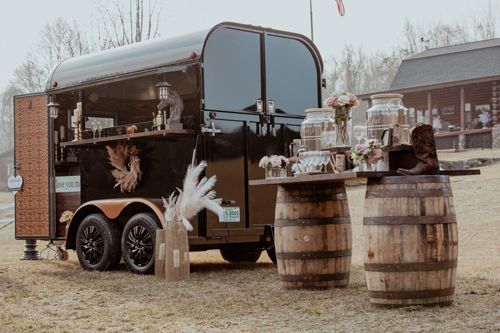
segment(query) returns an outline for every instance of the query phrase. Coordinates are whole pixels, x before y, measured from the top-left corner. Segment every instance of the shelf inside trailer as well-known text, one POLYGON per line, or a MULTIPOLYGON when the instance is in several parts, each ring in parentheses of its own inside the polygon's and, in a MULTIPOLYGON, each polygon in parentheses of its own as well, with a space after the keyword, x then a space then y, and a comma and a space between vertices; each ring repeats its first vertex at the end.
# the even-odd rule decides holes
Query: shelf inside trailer
POLYGON ((94 138, 86 139, 75 141, 62 142, 60 145, 63 147, 74 147, 91 146, 97 144, 127 140, 139 139, 140 138, 153 137, 174 136, 191 135, 196 132, 193 130, 180 129, 182 130, 157 130, 146 132, 141 132, 130 134, 126 134, 116 135, 98 138, 94 138))

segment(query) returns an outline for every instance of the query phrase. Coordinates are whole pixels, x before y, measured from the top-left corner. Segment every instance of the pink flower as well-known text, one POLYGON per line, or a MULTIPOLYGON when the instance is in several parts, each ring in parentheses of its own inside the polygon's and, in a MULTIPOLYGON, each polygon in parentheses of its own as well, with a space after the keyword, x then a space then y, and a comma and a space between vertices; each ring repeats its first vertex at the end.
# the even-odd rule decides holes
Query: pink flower
POLYGON ((373 149, 372 151, 368 153, 368 160, 373 163, 379 160, 383 157, 383 151, 380 149, 373 149))

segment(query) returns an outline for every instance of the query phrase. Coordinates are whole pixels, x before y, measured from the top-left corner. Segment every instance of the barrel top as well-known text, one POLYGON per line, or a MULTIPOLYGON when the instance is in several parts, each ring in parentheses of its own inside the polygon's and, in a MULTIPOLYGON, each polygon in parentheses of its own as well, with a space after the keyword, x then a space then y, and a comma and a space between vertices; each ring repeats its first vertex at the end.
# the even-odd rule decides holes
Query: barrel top
POLYGON ((481 171, 478 169, 469 169, 465 170, 442 170, 436 175, 404 176, 400 175, 395 171, 382 171, 360 172, 328 173, 302 175, 295 177, 291 177, 267 179, 249 180, 249 186, 276 185, 283 185, 323 183, 341 183, 358 178, 366 178, 370 179, 375 178, 391 178, 387 180, 393 182, 398 181, 405 182, 405 179, 414 182, 434 182, 431 180, 438 180, 445 181, 446 177, 444 176, 456 176, 479 175, 481 171))

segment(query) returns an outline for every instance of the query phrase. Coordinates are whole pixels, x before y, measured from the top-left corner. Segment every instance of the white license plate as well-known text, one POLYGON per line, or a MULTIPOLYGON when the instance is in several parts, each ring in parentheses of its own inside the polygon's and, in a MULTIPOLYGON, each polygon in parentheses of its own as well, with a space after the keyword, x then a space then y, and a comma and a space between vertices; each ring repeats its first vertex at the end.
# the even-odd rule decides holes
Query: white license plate
POLYGON ((238 207, 222 207, 222 213, 219 217, 219 222, 223 223, 230 222, 240 222, 240 208, 238 207))

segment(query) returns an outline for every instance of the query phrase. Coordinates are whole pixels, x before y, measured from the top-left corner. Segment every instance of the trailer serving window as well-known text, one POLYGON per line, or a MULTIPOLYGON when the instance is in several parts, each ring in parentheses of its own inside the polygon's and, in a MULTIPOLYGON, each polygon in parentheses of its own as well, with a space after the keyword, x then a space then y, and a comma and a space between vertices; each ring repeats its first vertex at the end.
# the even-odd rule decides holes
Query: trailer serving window
POLYGON ((213 32, 207 40, 204 52, 204 75, 205 97, 205 108, 213 110, 242 111, 256 111, 256 100, 261 98, 261 81, 260 34, 252 32, 228 28, 223 28, 213 32))
POLYGON ((205 109, 210 110, 237 111, 263 111, 270 108, 274 101, 274 112, 285 115, 303 116, 305 109, 319 106, 320 89, 319 84, 321 71, 316 57, 308 46, 299 38, 259 31, 245 30, 224 27, 216 30, 209 35, 206 42, 203 55, 204 67, 204 89, 205 109), (257 100, 262 100, 263 110, 257 110, 257 100))
POLYGON ((319 76, 319 71, 310 51, 303 43, 295 39, 272 35, 266 35, 265 45, 266 53, 266 91, 267 99, 274 101, 275 109, 277 114, 296 115, 304 116, 304 109, 318 106, 319 76))

